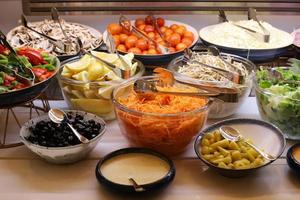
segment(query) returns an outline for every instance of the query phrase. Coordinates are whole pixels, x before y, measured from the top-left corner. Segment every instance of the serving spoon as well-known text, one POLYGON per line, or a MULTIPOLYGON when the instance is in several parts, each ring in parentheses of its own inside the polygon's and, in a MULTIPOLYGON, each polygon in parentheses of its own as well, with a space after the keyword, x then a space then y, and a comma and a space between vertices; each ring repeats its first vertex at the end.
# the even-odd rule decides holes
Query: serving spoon
POLYGON ((74 134, 79 140, 82 143, 89 143, 89 140, 78 132, 72 125, 68 122, 69 120, 66 113, 63 110, 59 109, 55 108, 57 109, 50 109, 48 113, 48 115, 51 121, 52 121, 59 124, 65 121, 70 128, 74 134))
POLYGON ((144 192, 145 190, 142 186, 137 183, 133 178, 129 178, 129 180, 132 184, 133 187, 136 192, 144 192))
POLYGON ((253 144, 252 144, 246 140, 244 138, 237 129, 234 128, 230 126, 221 126, 219 129, 221 134, 225 139, 236 142, 241 141, 245 142, 248 145, 254 149, 262 156, 268 160, 272 161, 276 159, 276 158, 271 155, 267 153, 266 153, 259 148, 253 144))

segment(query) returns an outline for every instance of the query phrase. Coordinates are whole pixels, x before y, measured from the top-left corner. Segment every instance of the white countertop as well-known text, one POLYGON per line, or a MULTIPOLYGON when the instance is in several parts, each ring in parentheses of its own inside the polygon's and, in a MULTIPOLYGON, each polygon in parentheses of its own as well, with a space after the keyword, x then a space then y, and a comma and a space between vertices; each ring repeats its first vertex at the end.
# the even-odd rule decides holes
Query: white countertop
MULTIPOLYGON (((93 200, 106 199, 141 199, 139 197, 122 195, 107 190, 98 184, 95 175, 95 167, 98 161, 107 154, 115 150, 129 146, 126 140, 121 134, 116 121, 108 122, 107 131, 103 138, 87 159, 74 164, 61 166, 57 165, 48 164, 32 153, 24 146, 7 149, 0 149, 0 199, 4 200, 8 199, 37 200, 45 199, 50 200, 70 199, 74 200, 81 199, 93 200)), ((191 144, 186 152, 182 154, 172 158, 176 166, 177 173, 173 182, 166 189, 142 196, 142 199, 186 199, 190 200, 195 199, 264 199, 300 199, 300 178, 290 171, 285 159, 285 152, 282 157, 270 165, 246 177, 234 179, 224 177, 207 168, 201 161, 197 159, 191 144)), ((249 97, 234 117, 260 118, 256 106, 255 98, 249 97)), ((67 105, 62 101, 51 102, 51 106, 56 106, 64 108, 67 105)), ((24 110, 19 109, 15 112, 20 116, 24 115, 24 110)), ((213 122, 208 121, 207 125, 213 122)))

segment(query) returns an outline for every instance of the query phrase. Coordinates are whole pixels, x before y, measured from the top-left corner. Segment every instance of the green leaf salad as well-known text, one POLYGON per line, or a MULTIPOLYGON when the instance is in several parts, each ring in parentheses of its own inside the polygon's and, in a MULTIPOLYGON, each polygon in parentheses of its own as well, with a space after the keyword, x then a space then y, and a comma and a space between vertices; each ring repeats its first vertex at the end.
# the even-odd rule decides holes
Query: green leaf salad
POLYGON ((283 67, 273 68, 274 72, 270 70, 264 69, 256 71, 256 82, 257 80, 256 91, 257 102, 259 109, 260 113, 263 119, 267 120, 279 127, 283 132, 287 138, 294 139, 300 139, 300 60, 294 59, 290 59, 289 62, 290 67, 283 67))

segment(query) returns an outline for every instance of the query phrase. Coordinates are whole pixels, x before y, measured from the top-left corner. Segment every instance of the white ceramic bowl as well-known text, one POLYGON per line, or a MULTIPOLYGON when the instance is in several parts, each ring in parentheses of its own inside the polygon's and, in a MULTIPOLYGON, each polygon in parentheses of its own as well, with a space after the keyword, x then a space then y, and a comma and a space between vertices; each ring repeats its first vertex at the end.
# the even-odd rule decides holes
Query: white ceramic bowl
POLYGON ((93 114, 82 111, 69 110, 65 113, 70 113, 74 115, 78 114, 84 117, 84 120, 93 120, 101 124, 103 128, 101 128, 100 133, 87 144, 80 144, 71 146, 61 147, 48 147, 37 145, 32 143, 26 139, 30 134, 29 128, 33 126, 37 123, 43 120, 50 121, 50 120, 47 114, 30 120, 23 125, 20 131, 21 140, 30 150, 38 155, 45 160, 51 163, 60 164, 74 163, 75 162, 81 160, 86 157, 89 152, 95 147, 102 137, 106 129, 106 125, 103 119, 93 114))

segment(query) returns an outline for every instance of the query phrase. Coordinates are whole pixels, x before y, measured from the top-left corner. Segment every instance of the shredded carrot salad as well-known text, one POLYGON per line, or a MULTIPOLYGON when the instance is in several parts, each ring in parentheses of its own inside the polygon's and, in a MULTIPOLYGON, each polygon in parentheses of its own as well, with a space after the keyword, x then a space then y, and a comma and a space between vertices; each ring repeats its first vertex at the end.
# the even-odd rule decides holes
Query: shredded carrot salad
MULTIPOLYGON (((137 145, 148 147, 169 155, 176 154, 184 150, 185 147, 189 144, 192 139, 201 129, 206 121, 208 113, 208 109, 186 115, 171 116, 157 116, 132 114, 121 110, 116 107, 116 113, 119 120, 120 127, 122 132, 129 140, 137 145)), ((146 113, 167 114, 173 114, 192 111, 200 108, 206 105, 208 100, 204 98, 193 97, 161 94, 156 94, 148 98, 142 98, 138 96, 133 92, 126 96, 118 98, 118 102, 132 110, 139 111, 146 113)))

